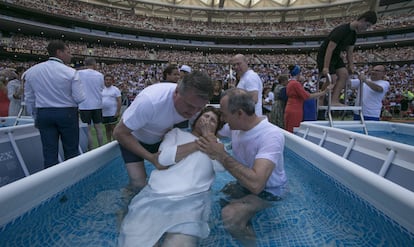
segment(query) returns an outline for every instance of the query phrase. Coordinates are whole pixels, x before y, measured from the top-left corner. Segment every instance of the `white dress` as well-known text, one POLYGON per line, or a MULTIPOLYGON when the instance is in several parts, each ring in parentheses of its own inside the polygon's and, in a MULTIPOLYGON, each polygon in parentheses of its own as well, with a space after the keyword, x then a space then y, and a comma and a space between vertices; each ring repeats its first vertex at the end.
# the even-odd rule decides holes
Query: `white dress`
POLYGON ((207 237, 209 233, 209 227, 207 222, 210 214, 211 202, 210 189, 215 177, 215 171, 224 171, 224 168, 216 161, 211 159, 205 154, 199 151, 194 152, 177 163, 174 162, 177 146, 183 144, 194 141, 197 137, 188 132, 175 128, 166 134, 160 147, 161 153, 158 161, 163 165, 170 166, 168 170, 155 170, 151 173, 148 184, 140 193, 133 198, 129 206, 127 214, 122 223, 118 242, 118 246, 138 246, 142 247, 153 246, 165 232, 181 233, 196 236, 202 238, 207 237))

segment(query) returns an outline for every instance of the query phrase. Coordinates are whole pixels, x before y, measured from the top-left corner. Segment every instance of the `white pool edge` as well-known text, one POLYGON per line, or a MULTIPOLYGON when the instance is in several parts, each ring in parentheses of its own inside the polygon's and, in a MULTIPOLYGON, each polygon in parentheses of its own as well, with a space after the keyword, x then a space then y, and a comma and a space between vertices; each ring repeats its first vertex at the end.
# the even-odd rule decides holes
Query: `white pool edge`
MULTIPOLYGON (((382 177, 363 168, 291 133, 284 131, 287 147, 353 191, 410 232, 414 234, 414 193, 387 180, 382 177)), ((20 180, 4 186, 0 188, 0 226, 4 226, 18 218, 58 193, 94 172, 112 159, 121 155, 116 141, 96 149, 20 180)))
POLYGON ((358 165, 343 158, 321 147, 291 133, 285 131, 286 146, 293 151, 341 183, 389 217, 412 233, 414 233, 414 193, 396 184, 389 181, 378 175, 363 168, 358 165))
POLYGON ((114 141, 98 148, 49 168, 36 173, 1 187, 0 188, 0 227, 1 227, 14 220, 73 184, 88 176, 104 165, 110 160, 118 156, 120 152, 117 142, 114 141))

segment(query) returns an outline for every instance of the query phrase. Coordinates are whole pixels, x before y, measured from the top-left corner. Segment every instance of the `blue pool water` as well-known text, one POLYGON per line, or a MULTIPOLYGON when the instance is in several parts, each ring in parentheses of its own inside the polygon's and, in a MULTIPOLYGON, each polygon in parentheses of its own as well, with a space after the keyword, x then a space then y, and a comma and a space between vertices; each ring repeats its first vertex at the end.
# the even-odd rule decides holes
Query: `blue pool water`
MULTIPOLYGON (((253 226, 258 237, 257 246, 399 246, 414 246, 414 237, 358 197, 353 193, 328 177, 316 168, 289 150, 285 150, 285 165, 289 180, 289 191, 283 200, 274 203, 273 207, 267 209, 257 215, 253 220, 253 226)), ((80 247, 93 246, 106 247, 116 246, 116 241, 125 203, 122 197, 121 188, 126 185, 127 175, 122 165, 122 160, 119 156, 102 169, 43 204, 4 228, 0 233, 0 246, 73 246, 80 247)), ((211 235, 201 241, 200 246, 239 246, 237 241, 233 239, 224 229, 220 218, 219 190, 233 178, 227 173, 219 173, 212 189, 215 195, 212 199, 214 201, 210 224, 211 228, 211 235)))
POLYGON ((414 146, 414 136, 410 135, 392 132, 378 131, 369 131, 368 135, 388 140, 406 144, 413 146, 414 146))

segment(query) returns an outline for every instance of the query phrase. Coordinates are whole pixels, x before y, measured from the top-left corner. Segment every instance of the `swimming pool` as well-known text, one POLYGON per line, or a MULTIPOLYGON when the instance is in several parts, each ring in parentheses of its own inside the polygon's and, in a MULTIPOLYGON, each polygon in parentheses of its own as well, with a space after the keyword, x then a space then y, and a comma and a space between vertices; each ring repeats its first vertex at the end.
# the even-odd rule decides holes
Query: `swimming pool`
MULTIPOLYGON (((413 235, 355 194, 289 149, 285 150, 286 171, 289 177, 289 194, 281 201, 275 202, 274 206, 258 214, 252 223, 258 237, 258 246, 412 246, 414 242, 413 235)), ((115 246, 121 217, 125 204, 122 197, 121 188, 126 184, 127 176, 118 151, 113 151, 110 162, 91 175, 53 197, 27 213, 5 226, 0 233, 0 246, 115 246)), ((220 188, 230 180, 231 176, 226 173, 219 173, 212 189, 214 193, 211 221, 211 235, 201 242, 199 246, 239 246, 224 229, 220 218, 220 208, 218 202, 220 188)), ((95 157, 96 162, 101 162, 102 157, 95 157)), ((60 167, 55 167, 50 173, 56 172, 60 167)), ((65 176, 73 176, 65 172, 65 176)), ((109 153, 106 149, 102 153, 109 153)))
MULTIPOLYGON (((15 117, 0 117, 0 187, 12 182, 40 171, 44 169, 43 162, 42 145, 39 131, 34 125, 34 120, 30 117, 17 118, 15 117)), ((87 151, 88 137, 88 129, 87 124, 80 123, 79 142, 79 151, 82 153, 87 151)), ((63 160, 63 149, 61 144, 59 150, 59 160, 63 160)))
MULTIPOLYGON (((368 135, 386 140, 392 141, 409 145, 414 146, 414 124, 402 123, 383 121, 365 121, 368 131, 368 135)), ((358 133, 364 134, 364 132, 360 126, 360 123, 357 121, 336 121, 335 128, 342 129, 358 133)), ((296 129, 305 128, 314 125, 320 126, 324 126, 329 127, 329 121, 305 121, 307 122, 302 122, 300 128, 296 129)))
POLYGON ((414 192, 414 145, 410 145, 414 140, 414 125, 385 122, 371 121, 367 121, 368 130, 369 135, 358 133, 362 128, 348 123, 343 127, 338 126, 334 128, 328 126, 326 121, 316 121, 314 122, 302 122, 299 128, 295 128, 295 134, 308 141, 313 143, 370 171, 396 184, 414 192), (387 139, 376 137, 371 135, 378 135, 389 138, 387 139), (390 140, 392 138, 397 140, 390 140))

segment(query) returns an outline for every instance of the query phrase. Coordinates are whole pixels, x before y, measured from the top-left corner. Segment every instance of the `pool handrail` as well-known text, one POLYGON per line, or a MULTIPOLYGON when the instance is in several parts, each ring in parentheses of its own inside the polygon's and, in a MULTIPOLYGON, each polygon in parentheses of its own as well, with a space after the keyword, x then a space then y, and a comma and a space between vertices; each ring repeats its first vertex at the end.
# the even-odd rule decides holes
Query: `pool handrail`
POLYGON ((406 229, 410 232, 414 234, 414 192, 398 185, 360 166, 325 149, 314 143, 307 141, 303 141, 303 138, 291 133, 285 131, 285 145, 290 149, 339 182, 345 186, 406 229))
MULTIPOLYGON (((305 141, 300 137, 283 130, 285 137, 285 146, 337 181, 341 183, 410 232, 414 234, 414 193, 383 178, 345 159, 338 156, 311 142, 305 141)), ((120 157, 119 144, 115 141, 98 148, 35 174, 0 188, 0 227, 7 225, 55 195, 102 167, 113 158, 120 157)))
POLYGON ((302 122, 299 128, 295 128, 295 134, 326 149, 367 169, 409 190, 414 191, 414 180, 411 178, 414 177, 414 146, 371 136, 355 132, 313 123, 315 122, 302 122))

